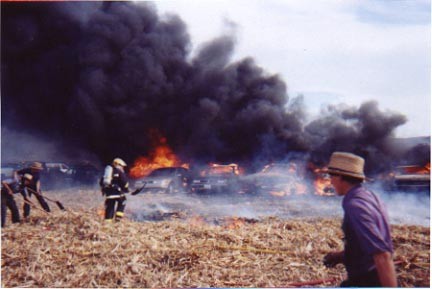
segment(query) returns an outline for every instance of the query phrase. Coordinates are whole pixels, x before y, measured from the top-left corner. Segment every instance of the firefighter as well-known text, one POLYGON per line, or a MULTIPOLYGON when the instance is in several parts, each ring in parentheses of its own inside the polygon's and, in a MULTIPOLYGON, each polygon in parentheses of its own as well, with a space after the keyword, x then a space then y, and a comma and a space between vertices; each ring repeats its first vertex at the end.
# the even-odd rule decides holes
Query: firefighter
POLYGON ((111 222, 115 219, 117 221, 121 220, 124 215, 124 211, 126 203, 126 198, 125 194, 129 192, 128 187, 128 183, 126 175, 124 170, 127 164, 120 158, 115 158, 111 164, 106 166, 101 184, 102 188, 102 193, 105 197, 105 219, 107 222, 111 222))
POLYGON ((6 213, 7 207, 11 212, 12 223, 20 223, 20 216, 18 208, 13 195, 20 192, 19 184, 17 180, 13 178, 8 179, 2 179, 1 184, 2 184, 1 189, 1 227, 4 227, 6 222, 6 213))
MULTIPOLYGON (((38 162, 33 162, 29 167, 16 171, 16 176, 21 176, 22 182, 22 186, 23 188, 22 193, 25 199, 27 199, 27 194, 30 198, 32 194, 34 192, 39 203, 43 209, 47 212, 51 211, 49 206, 46 201, 43 197, 41 191, 40 174, 43 169, 42 163, 38 162), (23 178, 26 174, 32 177, 30 178, 23 178)), ((30 213, 30 206, 28 203, 24 203, 24 218, 29 217, 30 213)))

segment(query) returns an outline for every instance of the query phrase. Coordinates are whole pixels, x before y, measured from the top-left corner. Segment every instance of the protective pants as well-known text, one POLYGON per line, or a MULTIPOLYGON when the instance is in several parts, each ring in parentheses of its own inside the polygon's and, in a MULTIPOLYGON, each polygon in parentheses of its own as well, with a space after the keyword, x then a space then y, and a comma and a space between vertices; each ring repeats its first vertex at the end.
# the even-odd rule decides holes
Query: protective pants
MULTIPOLYGON (((49 206, 43 197, 43 196, 36 194, 34 194, 42 208, 47 212, 49 212, 51 211, 49 206)), ((23 208, 24 212, 24 216, 25 218, 29 216, 30 214, 31 207, 28 203, 24 203, 23 208)), ((28 200, 27 193, 28 193, 28 196, 31 197, 31 192, 26 192, 28 191, 25 189, 22 191, 23 197, 24 195, 25 200, 28 200)))
POLYGON ((107 221, 111 221, 115 218, 118 222, 123 216, 126 203, 126 198, 125 196, 121 196, 115 197, 111 196, 105 199, 105 220, 107 221))
POLYGON ((1 196, 1 227, 5 227, 6 220, 7 208, 9 208, 11 212, 12 216, 12 223, 19 223, 20 221, 20 217, 18 208, 15 201, 13 197, 7 193, 2 191, 1 196))

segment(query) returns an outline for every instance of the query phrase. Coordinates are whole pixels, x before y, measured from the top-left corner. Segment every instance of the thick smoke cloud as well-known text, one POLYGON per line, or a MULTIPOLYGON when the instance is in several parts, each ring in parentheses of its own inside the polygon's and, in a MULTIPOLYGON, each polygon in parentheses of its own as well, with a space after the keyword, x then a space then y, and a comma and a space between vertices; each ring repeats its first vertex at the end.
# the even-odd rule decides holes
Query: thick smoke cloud
MULTIPOLYGON (((394 157, 388 155, 387 145, 394 129, 407 120, 399 113, 381 112, 375 102, 365 103, 360 108, 342 107, 329 107, 320 118, 306 125, 306 113, 301 96, 289 99, 285 82, 277 75, 270 75, 249 57, 233 63, 230 58, 235 48, 235 37, 231 34, 222 36, 202 45, 199 51, 191 58, 191 44, 185 23, 176 15, 160 17, 152 3, 106 2, 39 2, 14 3, 2 3, 2 53, 2 115, 3 139, 9 131, 40 135, 53 141, 61 139, 63 150, 80 147, 86 155, 97 155, 102 162, 119 155, 131 163, 137 156, 146 155, 152 148, 151 131, 156 129, 167 138, 169 144, 184 160, 257 163, 285 158, 292 153, 309 155, 315 162, 325 162, 334 149, 356 152, 372 160, 371 167, 381 163, 382 159, 394 157)), ((3 160, 8 152, 3 150, 2 155, 3 160)))
POLYGON ((398 126, 406 122, 406 118, 401 114, 389 112, 381 112, 378 108, 378 103, 373 101, 362 104, 359 109, 345 105, 335 106, 331 106, 321 113, 323 117, 308 124, 305 129, 309 141, 312 145, 312 158, 317 162, 325 162, 327 157, 335 150, 353 152, 362 156, 368 159, 366 170, 371 173, 377 172, 389 169, 399 152, 391 149, 391 139, 393 130, 398 126))

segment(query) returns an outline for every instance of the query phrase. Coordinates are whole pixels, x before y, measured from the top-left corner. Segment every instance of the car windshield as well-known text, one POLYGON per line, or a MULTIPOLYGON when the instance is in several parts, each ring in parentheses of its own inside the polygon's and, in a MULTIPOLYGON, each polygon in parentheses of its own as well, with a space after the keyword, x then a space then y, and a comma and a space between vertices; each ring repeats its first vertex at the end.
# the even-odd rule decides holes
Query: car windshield
POLYGON ((172 176, 175 172, 175 168, 161 168, 153 171, 147 176, 152 177, 163 177, 172 176))

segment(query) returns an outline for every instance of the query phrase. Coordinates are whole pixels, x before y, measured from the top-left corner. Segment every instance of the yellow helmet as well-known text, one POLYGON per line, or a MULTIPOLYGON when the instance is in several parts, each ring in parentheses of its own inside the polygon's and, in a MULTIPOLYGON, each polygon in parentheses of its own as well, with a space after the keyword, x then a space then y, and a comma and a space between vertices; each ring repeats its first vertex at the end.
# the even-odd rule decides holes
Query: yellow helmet
POLYGON ((114 159, 112 164, 115 166, 117 165, 119 166, 126 167, 127 165, 123 160, 119 158, 116 158, 114 159))

